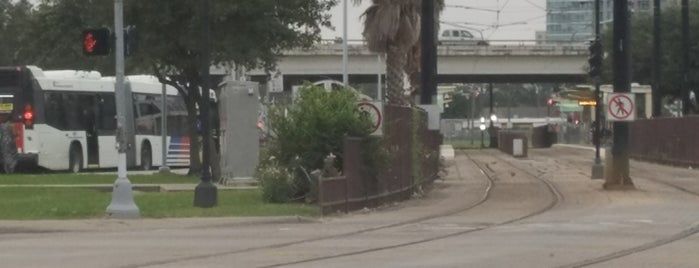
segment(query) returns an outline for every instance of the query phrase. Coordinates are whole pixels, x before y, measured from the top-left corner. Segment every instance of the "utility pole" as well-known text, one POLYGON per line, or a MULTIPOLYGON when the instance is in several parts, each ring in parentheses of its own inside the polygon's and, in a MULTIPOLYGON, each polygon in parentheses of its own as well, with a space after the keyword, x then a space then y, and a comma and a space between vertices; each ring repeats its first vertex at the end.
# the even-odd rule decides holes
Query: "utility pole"
MULTIPOLYGON (((601 132, 601 123, 602 117, 600 85, 600 74, 596 77, 593 77, 595 89, 595 117, 593 139, 595 146, 595 156, 594 163, 592 167, 591 176, 592 179, 602 179, 604 176, 604 168, 601 163, 600 154, 601 132)), ((601 0, 595 0, 594 15, 595 42, 600 43, 600 14, 601 8, 600 4, 601 0)), ((600 66, 596 66, 601 73, 601 63, 600 66)))
POLYGON ((495 116, 494 111, 494 97, 493 90, 494 92, 493 84, 489 82, 489 102, 490 110, 489 108, 490 116, 490 122, 488 130, 490 139, 490 142, 489 147, 492 148, 497 148, 498 146, 498 141, 497 132, 495 128, 494 124, 497 119, 497 116, 495 116))
POLYGON ((348 66, 348 9, 348 0, 343 0, 343 83, 345 87, 349 87, 348 66))
POLYGON ((106 210, 107 216, 113 218, 140 218, 140 213, 139 209, 134 202, 133 195, 132 186, 127 176, 127 160, 126 153, 128 146, 126 136, 126 111, 127 107, 126 94, 124 82, 124 43, 123 10, 123 0, 114 0, 114 7, 116 44, 115 54, 116 56, 115 95, 117 111, 117 137, 118 165, 118 178, 116 179, 112 193, 112 200, 106 210))
MULTIPOLYGON (((613 45, 614 93, 630 93, 630 33, 629 21, 628 0, 614 0, 613 45)), ((612 149, 612 154, 613 158, 612 165, 609 175, 605 180, 604 189, 625 189, 634 187, 629 172, 629 156, 628 149, 629 129, 628 122, 614 122, 613 129, 614 135, 614 141, 612 149)))
POLYGON ((200 75, 202 79, 201 87, 200 110, 200 118, 202 130, 202 167, 201 182, 195 187, 194 204, 195 207, 210 208, 217 205, 217 187, 212 183, 211 168, 211 153, 210 142, 211 136, 209 112, 210 100, 209 92, 210 90, 210 79, 209 75, 210 65, 210 7, 210 0, 203 0, 201 16, 203 38, 201 41, 202 46, 201 51, 200 75))
POLYGON ((420 104, 431 104, 436 103, 436 92, 437 56, 435 40, 435 7, 434 0, 422 0, 421 38, 422 51, 421 52, 421 76, 422 74, 420 104))
POLYGON ((682 15, 681 16, 682 23, 681 24, 681 28, 682 36, 681 34, 682 46, 682 80, 681 84, 682 104, 682 110, 684 116, 689 115, 690 111, 689 86, 689 68, 690 60, 689 49, 690 45, 689 30, 689 0, 682 0, 681 5, 682 5, 681 10, 682 15))
POLYGON ((653 80, 652 97, 653 101, 652 108, 653 106, 652 116, 657 117, 661 116, 661 67, 662 63, 661 54, 661 9, 660 0, 653 0, 654 11, 653 50, 653 80))

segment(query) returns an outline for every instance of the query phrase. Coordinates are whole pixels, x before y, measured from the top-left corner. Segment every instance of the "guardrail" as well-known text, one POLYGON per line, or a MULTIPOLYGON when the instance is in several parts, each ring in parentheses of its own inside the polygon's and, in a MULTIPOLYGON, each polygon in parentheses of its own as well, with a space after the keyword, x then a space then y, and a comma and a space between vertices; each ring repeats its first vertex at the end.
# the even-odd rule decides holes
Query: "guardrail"
MULTIPOLYGON (((445 43, 437 47, 438 55, 443 56, 478 55, 491 56, 508 55, 519 55, 523 56, 534 55, 588 55, 588 50, 587 45, 579 42, 543 42, 532 40, 491 40, 489 45, 479 45, 467 43, 445 43)), ((284 54, 291 55, 342 55, 343 51, 343 45, 341 41, 331 40, 322 40, 312 48, 304 49, 293 49, 284 54)), ((365 40, 348 40, 348 53, 351 55, 378 55, 368 50, 365 40)))

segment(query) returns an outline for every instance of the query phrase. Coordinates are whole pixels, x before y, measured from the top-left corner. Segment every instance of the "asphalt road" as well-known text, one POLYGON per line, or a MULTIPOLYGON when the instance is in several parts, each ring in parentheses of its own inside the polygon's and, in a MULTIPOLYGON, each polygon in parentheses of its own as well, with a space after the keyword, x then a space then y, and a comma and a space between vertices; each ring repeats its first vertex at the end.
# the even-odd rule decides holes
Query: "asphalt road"
POLYGON ((491 150, 458 151, 448 173, 427 196, 375 210, 367 210, 344 215, 314 219, 295 218, 213 219, 39 221, 28 222, 0 221, 0 266, 5 267, 699 267, 699 173, 695 170, 632 162, 632 176, 638 190, 626 191, 603 191, 601 180, 589 180, 594 152, 582 149, 555 148, 531 150, 527 159, 515 159, 491 150))

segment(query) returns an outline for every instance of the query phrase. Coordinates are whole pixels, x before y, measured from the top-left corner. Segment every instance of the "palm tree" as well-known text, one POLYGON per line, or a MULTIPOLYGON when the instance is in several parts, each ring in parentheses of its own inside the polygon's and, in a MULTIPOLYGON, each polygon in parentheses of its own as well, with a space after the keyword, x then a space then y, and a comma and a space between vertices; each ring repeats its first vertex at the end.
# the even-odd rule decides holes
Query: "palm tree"
MULTIPOLYGON (((418 91, 420 80, 420 59, 421 49, 419 40, 420 36, 420 30, 421 0, 372 0, 372 4, 364 13, 364 28, 363 35, 370 51, 386 54, 387 98, 389 104, 404 105, 408 103, 403 81, 407 72, 413 93, 418 91)), ((444 7, 444 0, 435 0, 437 16, 444 7)), ((353 0, 355 4, 360 4, 363 0, 353 0)), ((436 22, 440 21, 436 15, 436 22)))
MULTIPOLYGON (((372 4, 362 15, 364 19, 364 26, 363 35, 367 42, 369 50, 374 52, 386 54, 387 99, 389 104, 402 105, 407 105, 406 96, 403 89, 404 69, 407 52, 419 39, 420 28, 419 24, 421 0, 372 0, 372 4)), ((360 4, 363 0, 353 0, 356 5, 360 4)))
MULTIPOLYGON (((421 86, 422 77, 421 72, 421 68, 422 42, 417 42, 409 49, 404 70, 408 77, 408 80, 410 84, 410 101, 414 101, 416 96, 420 96, 422 91, 421 86)), ((434 14, 435 21, 434 32, 435 30, 434 42, 437 42, 437 35, 439 32, 440 18, 440 14, 445 5, 444 0, 435 0, 435 16, 434 14)))

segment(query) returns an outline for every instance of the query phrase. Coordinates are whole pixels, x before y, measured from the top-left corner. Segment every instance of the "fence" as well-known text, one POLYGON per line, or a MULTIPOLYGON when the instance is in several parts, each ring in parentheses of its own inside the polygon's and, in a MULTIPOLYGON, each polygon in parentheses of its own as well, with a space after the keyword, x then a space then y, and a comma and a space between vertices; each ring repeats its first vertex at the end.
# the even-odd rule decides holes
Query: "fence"
POLYGON ((678 118, 660 118, 636 121, 630 124, 629 147, 629 153, 631 157, 647 161, 675 165, 699 166, 699 157, 698 142, 696 136, 699 131, 699 117, 695 116, 678 118))
POLYGON ((344 139, 343 166, 344 176, 320 179, 319 188, 319 204, 322 214, 339 211, 347 212, 368 207, 376 207, 387 202, 409 199, 416 187, 430 188, 439 171, 439 146, 442 142, 441 134, 437 131, 427 130, 427 117, 425 111, 419 110, 413 115, 413 109, 405 107, 399 107, 384 105, 385 124, 383 142, 389 152, 390 158, 387 169, 374 178, 368 176, 364 166, 362 139, 349 137, 344 139), (415 140, 411 132, 416 134, 415 140), (417 152, 413 149, 422 149, 417 152))

